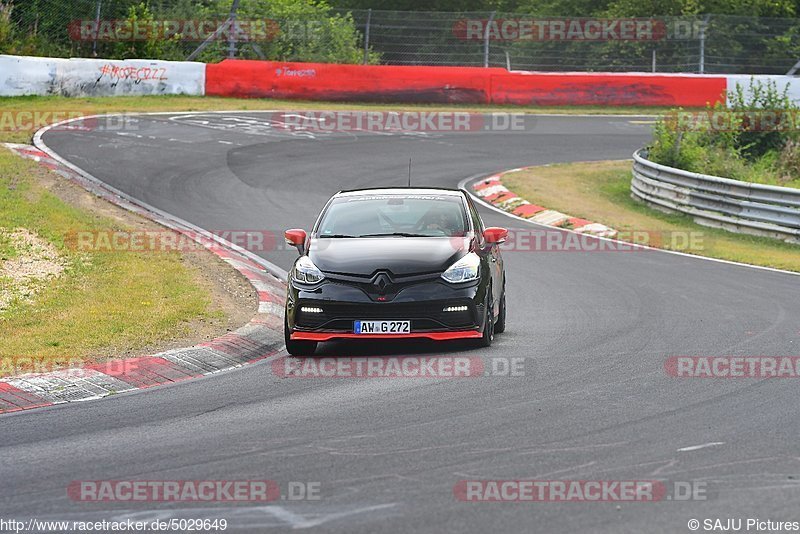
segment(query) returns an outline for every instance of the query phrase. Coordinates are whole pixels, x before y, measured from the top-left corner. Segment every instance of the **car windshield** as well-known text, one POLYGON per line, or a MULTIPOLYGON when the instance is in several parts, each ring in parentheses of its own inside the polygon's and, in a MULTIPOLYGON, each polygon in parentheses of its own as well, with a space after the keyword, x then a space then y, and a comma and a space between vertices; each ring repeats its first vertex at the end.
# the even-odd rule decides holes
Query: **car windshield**
POLYGON ((334 199, 326 211, 319 225, 317 235, 322 238, 351 237, 377 237, 410 236, 437 237, 464 236, 468 227, 464 205, 460 197, 455 195, 389 194, 391 195, 378 195, 343 196, 334 199))

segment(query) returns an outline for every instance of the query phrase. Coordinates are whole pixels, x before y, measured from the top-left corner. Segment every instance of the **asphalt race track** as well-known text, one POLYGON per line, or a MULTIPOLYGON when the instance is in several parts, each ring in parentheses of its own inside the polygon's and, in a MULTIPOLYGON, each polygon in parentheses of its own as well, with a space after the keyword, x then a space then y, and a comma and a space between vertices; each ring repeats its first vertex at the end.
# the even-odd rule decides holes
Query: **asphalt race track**
MULTIPOLYGON (((795 379, 741 380, 671 378, 663 364, 672 355, 797 355, 800 336, 800 301, 796 276, 657 252, 507 252, 509 326, 490 350, 422 345, 324 345, 323 355, 463 353, 484 358, 524 358, 524 376, 457 379, 280 379, 267 362, 174 386, 0 417, 0 501, 4 518, 92 519, 226 517, 231 533, 313 528, 333 532, 688 532, 688 519, 724 518, 797 520, 800 492, 799 401, 795 379), (252 505, 72 502, 65 491, 72 480, 127 480, 270 480, 320 483, 321 500, 252 505), (657 480, 705 485, 706 500, 623 503, 470 503, 454 498, 454 484, 471 479, 657 480)), ((259 113, 197 114, 142 117, 133 131, 50 131, 43 139, 64 158, 128 194, 209 230, 309 228, 326 199, 340 189, 405 184, 409 156, 413 157, 413 184, 454 187, 464 178, 525 165, 628 157, 650 137, 647 120, 617 117, 528 117, 525 131, 418 134, 334 133, 313 135, 276 131, 259 113)), ((262 252, 263 256, 287 270, 297 253, 292 249, 262 252)), ((521 227, 525 224, 483 208, 486 224, 521 227)))

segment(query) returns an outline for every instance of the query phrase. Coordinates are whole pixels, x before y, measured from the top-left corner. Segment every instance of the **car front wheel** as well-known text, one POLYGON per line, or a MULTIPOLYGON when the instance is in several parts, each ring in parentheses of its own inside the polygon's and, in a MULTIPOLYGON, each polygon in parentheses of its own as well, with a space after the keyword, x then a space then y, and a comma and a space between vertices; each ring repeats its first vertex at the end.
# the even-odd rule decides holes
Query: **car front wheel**
POLYGON ((506 319, 506 297, 504 291, 500 303, 500 308, 498 318, 495 324, 494 329, 494 333, 502 333, 505 331, 506 319))
POLYGON ((313 356, 317 346, 317 341, 295 340, 290 340, 290 332, 288 327, 288 323, 285 318, 284 327, 284 333, 286 349, 289 354, 293 356, 313 356))
MULTIPOLYGON (((478 343, 478 346, 483 347, 491 347, 494 338, 495 324, 491 302, 491 298, 489 297, 485 306, 486 314, 485 322, 483 330, 483 334, 478 343)), ((491 295, 491 288, 489 291, 489 295, 491 295)))

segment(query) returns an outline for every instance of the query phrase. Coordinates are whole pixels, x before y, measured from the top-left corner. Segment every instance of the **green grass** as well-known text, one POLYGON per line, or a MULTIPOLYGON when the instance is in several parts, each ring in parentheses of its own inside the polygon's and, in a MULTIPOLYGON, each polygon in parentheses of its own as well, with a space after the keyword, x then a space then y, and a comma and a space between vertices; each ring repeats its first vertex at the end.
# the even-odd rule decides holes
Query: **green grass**
POLYGON ((10 238, 8 234, 4 232, 0 231, 0 261, 16 258, 18 254, 16 247, 12 243, 10 238))
POLYGON ((646 244, 663 248, 727 260, 800 272, 800 246, 764 237, 743 235, 697 225, 688 215, 663 213, 630 198, 631 161, 619 161, 589 162, 543 166, 507 175, 503 179, 504 185, 530 202, 609 226, 623 233, 622 237, 638 234, 632 232, 648 232, 655 238, 646 244))
MULTIPOLYGON (((74 250, 65 244, 65 236, 72 230, 126 229, 119 224, 67 204, 43 187, 37 177, 46 171, 36 163, 21 158, 0 147, 0 227, 8 230, 24 227, 53 244, 67 261, 67 269, 61 277, 50 281, 32 303, 15 301, 0 316, 0 372, 15 368, 13 361, 32 357, 58 364, 130 351, 186 334, 188 321, 212 316, 208 291, 198 283, 194 268, 184 264, 180 255, 175 253, 83 252, 74 250)), ((12 256, 8 239, 0 241, 0 254, 12 256)), ((0 283, 9 283, 9 279, 0 279, 0 283)))
MULTIPOLYGON (((557 107, 474 105, 418 104, 383 104, 327 102, 263 99, 246 99, 211 97, 169 96, 71 98, 52 96, 45 97, 32 96, 28 97, 0 97, 0 113, 25 111, 48 112, 57 112, 63 115, 80 112, 86 114, 122 112, 244 110, 386 110, 427 111, 439 110, 481 112, 580 114, 606 114, 613 113, 635 115, 650 115, 664 113, 670 109, 666 107, 617 107, 595 106, 569 106, 557 107)), ((7 131, 0 131, 0 142, 28 143, 34 131, 7 131)))

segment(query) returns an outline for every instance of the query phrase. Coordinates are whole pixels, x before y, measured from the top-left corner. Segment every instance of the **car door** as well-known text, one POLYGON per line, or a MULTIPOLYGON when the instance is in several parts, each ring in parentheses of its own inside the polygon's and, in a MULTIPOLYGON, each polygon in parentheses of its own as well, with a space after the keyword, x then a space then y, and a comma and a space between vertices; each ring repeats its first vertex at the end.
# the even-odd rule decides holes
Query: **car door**
POLYGON ((488 245, 483 237, 483 232, 485 227, 481 218, 471 199, 467 196, 467 201, 475 232, 476 232, 476 237, 481 254, 485 255, 489 263, 492 281, 492 302, 497 313, 504 285, 504 273, 502 256, 498 244, 488 245))

